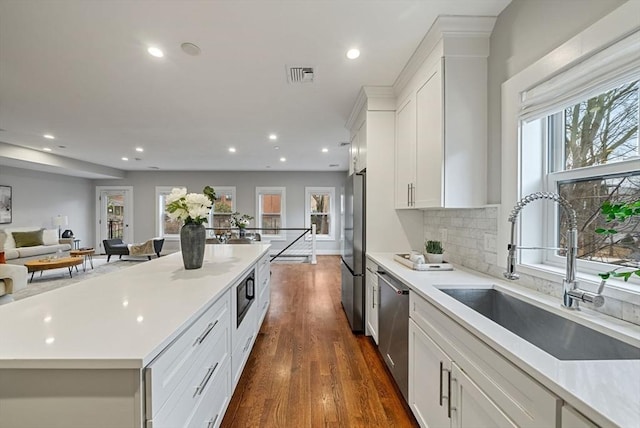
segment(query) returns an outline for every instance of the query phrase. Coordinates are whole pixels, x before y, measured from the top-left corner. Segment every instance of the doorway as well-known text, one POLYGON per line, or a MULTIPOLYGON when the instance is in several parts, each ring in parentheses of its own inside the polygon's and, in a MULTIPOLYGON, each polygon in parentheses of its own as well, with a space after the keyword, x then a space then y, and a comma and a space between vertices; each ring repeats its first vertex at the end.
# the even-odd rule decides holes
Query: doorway
POLYGON ((96 248, 102 255, 104 252, 102 241, 106 239, 112 239, 119 238, 127 243, 131 243, 133 238, 133 187, 129 186, 116 187, 96 186, 96 192, 97 202, 96 207, 97 219, 96 248))

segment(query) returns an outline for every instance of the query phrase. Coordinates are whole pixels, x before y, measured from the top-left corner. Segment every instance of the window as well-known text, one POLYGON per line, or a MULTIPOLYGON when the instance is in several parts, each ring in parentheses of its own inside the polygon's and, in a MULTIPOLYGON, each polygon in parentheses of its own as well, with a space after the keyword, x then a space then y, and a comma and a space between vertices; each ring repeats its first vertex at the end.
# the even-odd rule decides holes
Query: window
POLYGON ((272 239, 285 239, 285 231, 279 230, 286 227, 285 216, 285 197, 286 192, 285 187, 256 187, 257 226, 261 231, 263 236, 272 239))
MULTIPOLYGON (((578 273, 595 274, 622 267, 640 268, 640 222, 636 216, 621 222, 607 222, 600 209, 605 202, 615 205, 640 200, 640 145, 638 137, 640 88, 640 33, 607 46, 594 46, 592 57, 569 58, 572 64, 554 75, 549 67, 533 65, 502 85, 506 96, 503 118, 520 116, 516 130, 507 122, 505 135, 519 136, 519 153, 506 144, 503 154, 503 200, 508 210, 522 196, 540 190, 558 193, 570 202, 576 213, 578 228, 578 273), (607 234, 597 233, 597 229, 615 229, 615 233, 607 234), (507 162, 519 164, 518 175, 507 162), (511 183, 517 183, 517 194, 511 193, 511 183)), ((556 204, 540 202, 522 211, 519 234, 521 246, 565 247, 568 218, 556 204)), ((525 265, 549 272, 566 264, 565 250, 541 251, 521 251, 519 260, 525 265)), ((499 225, 499 240, 506 237, 504 225, 499 225)), ((555 57, 550 53, 549 62, 555 57)))
POLYGON ((186 186, 158 186, 156 189, 156 202, 157 224, 156 231, 157 229, 158 236, 167 239, 178 239, 183 222, 178 220, 171 220, 166 213, 165 207, 166 205, 166 198, 171 192, 174 187, 183 188, 186 186))
POLYGON ((230 221, 231 215, 235 210, 236 188, 232 186, 221 186, 219 187, 213 186, 216 194, 216 198, 212 208, 208 227, 213 228, 213 231, 208 231, 210 236, 214 234, 219 235, 223 233, 231 227, 230 221))
MULTIPOLYGON (((602 203, 621 204, 640 200, 640 172, 638 165, 640 150, 638 138, 639 108, 639 80, 634 80, 585 99, 541 120, 543 126, 547 128, 547 186, 549 191, 558 193, 568 200, 576 212, 579 232, 578 259, 628 267, 638 267, 640 263, 640 221, 635 216, 622 223, 607 222, 601 213, 602 203), (616 234, 598 234, 595 230, 616 228, 616 234)), ((568 229, 568 217, 562 213, 552 212, 554 228, 548 228, 546 240, 554 246, 566 247, 563 233, 568 229)), ((548 260, 558 262, 557 256, 564 256, 564 250, 551 255, 548 260)), ((603 272, 602 267, 595 265, 592 270, 603 272)), ((589 265, 583 263, 582 268, 589 269, 589 265)))
POLYGON ((316 238, 319 239, 331 240, 335 239, 335 217, 334 213, 335 197, 335 192, 334 188, 328 187, 305 187, 306 200, 305 204, 305 227, 311 227, 312 223, 316 225, 316 238))

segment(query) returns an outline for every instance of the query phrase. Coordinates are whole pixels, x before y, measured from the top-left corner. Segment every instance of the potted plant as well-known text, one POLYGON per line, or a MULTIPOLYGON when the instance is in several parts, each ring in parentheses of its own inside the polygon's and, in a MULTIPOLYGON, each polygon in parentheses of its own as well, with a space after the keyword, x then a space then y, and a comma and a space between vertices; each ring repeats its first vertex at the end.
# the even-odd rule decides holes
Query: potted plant
POLYGON ((443 248, 441 242, 432 240, 427 240, 425 243, 425 250, 426 254, 425 254, 427 258, 429 263, 443 263, 443 248))
MULTIPOLYGON (((606 200, 601 207, 601 214, 604 216, 607 223, 614 221, 620 224, 624 223, 632 217, 640 216, 640 200, 636 200, 630 202, 613 204, 606 200)), ((604 282, 611 277, 618 278, 622 278, 625 282, 629 280, 632 275, 640 276, 640 269, 635 269, 623 266, 617 268, 604 273, 598 273, 604 282), (619 269, 625 269, 624 271, 618 272, 619 269)), ((611 227, 604 227, 595 229, 596 233, 607 236, 612 236, 619 233, 618 229, 611 227)), ((629 236, 622 239, 630 239, 630 245, 636 245, 633 237, 629 236)))

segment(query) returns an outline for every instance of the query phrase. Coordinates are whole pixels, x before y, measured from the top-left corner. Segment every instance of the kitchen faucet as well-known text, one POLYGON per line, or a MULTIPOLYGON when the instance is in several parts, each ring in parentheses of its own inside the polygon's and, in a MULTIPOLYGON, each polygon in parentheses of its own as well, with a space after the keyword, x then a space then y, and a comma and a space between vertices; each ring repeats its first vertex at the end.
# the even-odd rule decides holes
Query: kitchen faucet
POLYGON ((558 249, 545 247, 519 247, 516 243, 516 224, 520 211, 528 204, 535 200, 546 199, 556 202, 562 207, 569 217, 569 229, 567 233, 566 264, 566 273, 563 282, 563 291, 562 306, 569 309, 578 310, 580 301, 592 303, 596 308, 604 305, 604 298, 601 294, 605 283, 604 279, 600 284, 596 293, 591 292, 578 288, 578 283, 575 278, 576 272, 578 245, 577 219, 575 211, 568 201, 558 194, 549 192, 535 192, 524 197, 515 205, 508 219, 511 223, 511 237, 508 245, 507 270, 503 276, 510 280, 516 280, 520 278, 516 271, 517 256, 515 252, 519 249, 558 249))

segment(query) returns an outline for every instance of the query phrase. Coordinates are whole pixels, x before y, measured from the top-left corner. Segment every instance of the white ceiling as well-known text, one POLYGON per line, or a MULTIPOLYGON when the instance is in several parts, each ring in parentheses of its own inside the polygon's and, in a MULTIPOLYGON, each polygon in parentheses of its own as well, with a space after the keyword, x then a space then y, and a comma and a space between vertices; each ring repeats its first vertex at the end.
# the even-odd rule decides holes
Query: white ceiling
POLYGON ((122 170, 313 170, 347 170, 347 148, 338 144, 349 139, 345 124, 362 85, 392 85, 437 15, 498 15, 510 0, 338 0, 164 1, 0 0, 0 129, 0 142, 38 150, 49 145, 55 154, 122 170), (288 84, 285 66, 313 66, 316 72, 314 84, 288 84), (184 42, 196 43, 202 50, 200 56, 188 56, 179 46, 184 42), (145 49, 152 44, 166 51, 163 59, 151 57, 145 49), (346 60, 345 53, 350 47, 358 47, 362 53, 357 60, 346 60), (277 132, 279 141, 269 142, 268 133, 277 132), (42 137, 46 132, 57 136, 53 142, 42 137), (135 147, 144 147, 144 153, 135 153, 135 147), (237 153, 227 152, 232 145, 237 153))

